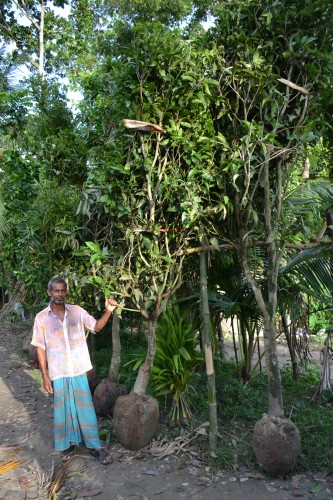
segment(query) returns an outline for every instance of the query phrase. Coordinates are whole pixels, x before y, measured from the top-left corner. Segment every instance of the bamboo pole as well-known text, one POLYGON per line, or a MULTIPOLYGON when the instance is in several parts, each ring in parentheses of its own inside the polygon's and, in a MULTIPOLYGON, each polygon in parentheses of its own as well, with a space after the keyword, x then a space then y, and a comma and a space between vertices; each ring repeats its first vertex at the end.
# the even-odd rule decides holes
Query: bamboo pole
POLYGON ((202 342, 205 355, 207 380, 208 394, 209 418, 209 441, 211 450, 215 449, 217 445, 217 413, 216 394, 215 377, 212 347, 210 328, 210 322, 207 285, 207 274, 206 253, 200 253, 200 290, 201 304, 202 326, 202 342))

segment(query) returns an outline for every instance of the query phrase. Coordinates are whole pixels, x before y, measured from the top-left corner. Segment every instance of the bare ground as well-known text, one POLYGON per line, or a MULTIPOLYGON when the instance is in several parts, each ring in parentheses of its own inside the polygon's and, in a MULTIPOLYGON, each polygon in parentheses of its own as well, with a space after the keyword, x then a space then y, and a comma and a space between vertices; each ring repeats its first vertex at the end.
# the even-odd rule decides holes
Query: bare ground
MULTIPOLYGON (((84 449, 80 449, 70 464, 67 477, 57 494, 59 500, 71 499, 126 500, 174 500, 180 498, 195 500, 215 500, 222 498, 256 500, 272 499, 289 500, 296 497, 308 498, 333 499, 333 484, 322 474, 314 474, 291 476, 286 479, 272 479, 262 473, 241 469, 231 472, 221 470, 213 473, 196 452, 194 447, 188 452, 180 452, 174 445, 175 453, 158 458, 148 451, 130 452, 114 441, 108 448, 114 456, 114 464, 104 467, 89 457, 84 449)), ((0 475, 0 500, 5 499, 11 500, 46 499, 45 486, 55 471, 60 470, 60 458, 53 448, 52 400, 41 388, 35 371, 21 355, 21 348, 23 341, 30 329, 30 325, 19 325, 6 324, 0 326, 0 460, 13 451, 17 454, 11 459, 21 461, 19 466, 0 475)))

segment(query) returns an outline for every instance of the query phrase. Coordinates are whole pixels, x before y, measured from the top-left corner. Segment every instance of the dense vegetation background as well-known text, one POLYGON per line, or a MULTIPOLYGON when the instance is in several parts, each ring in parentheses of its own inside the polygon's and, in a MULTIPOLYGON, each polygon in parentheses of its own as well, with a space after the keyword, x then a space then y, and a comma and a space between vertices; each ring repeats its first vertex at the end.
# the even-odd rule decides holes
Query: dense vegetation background
MULTIPOLYGON (((202 349, 206 352, 206 362, 215 364, 216 385, 208 373, 210 405, 215 404, 212 394, 216 387, 218 425, 231 425, 233 440, 223 437, 222 460, 229 464, 251 452, 242 439, 267 407, 265 374, 259 374, 252 358, 264 330, 269 389, 269 412, 292 414, 301 431, 326 419, 324 428, 330 429, 330 393, 320 407, 310 399, 319 381, 319 372, 304 361, 306 350, 298 332, 316 333, 331 326, 333 205, 332 170, 332 108, 333 104, 332 5, 325 0, 260 1, 254 0, 143 2, 93 0, 25 1, 3 0, 0 22, 3 43, 0 54, 0 281, 3 306, 20 301, 32 315, 46 303, 45 285, 51 276, 61 274, 68 280, 71 298, 98 315, 105 295, 114 294, 121 304, 120 330, 122 339, 121 382, 159 396, 176 395, 165 411, 171 420, 184 425, 190 418, 194 406, 199 419, 207 417, 202 349), (273 362, 276 336, 286 336, 290 354, 290 366, 281 377, 273 362), (238 346, 234 364, 228 365, 223 356, 222 318, 231 320, 230 332, 238 346), (159 126, 164 132, 143 132, 127 128, 122 120, 135 120, 159 126), (135 371, 143 360, 150 369, 146 379, 135 379, 135 371), (73 105, 69 97, 72 90, 80 91, 81 99, 73 105)), ((105 333, 92 349, 98 365, 100 379, 108 375, 112 348, 105 333)), ((323 459, 321 446, 304 433, 302 467, 310 467, 323 459)), ((16 317, 7 307, 7 320, 16 317)))

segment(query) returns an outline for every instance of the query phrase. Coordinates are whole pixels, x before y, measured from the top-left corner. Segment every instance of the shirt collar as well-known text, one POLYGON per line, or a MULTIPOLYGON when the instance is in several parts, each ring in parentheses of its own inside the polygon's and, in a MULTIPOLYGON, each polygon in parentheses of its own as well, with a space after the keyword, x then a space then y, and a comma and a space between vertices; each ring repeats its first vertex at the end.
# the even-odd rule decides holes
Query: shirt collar
MULTIPOLYGON (((65 309, 69 311, 72 309, 72 305, 65 303, 65 309)), ((47 312, 50 313, 52 312, 51 307, 51 302, 50 302, 47 308, 47 312)))

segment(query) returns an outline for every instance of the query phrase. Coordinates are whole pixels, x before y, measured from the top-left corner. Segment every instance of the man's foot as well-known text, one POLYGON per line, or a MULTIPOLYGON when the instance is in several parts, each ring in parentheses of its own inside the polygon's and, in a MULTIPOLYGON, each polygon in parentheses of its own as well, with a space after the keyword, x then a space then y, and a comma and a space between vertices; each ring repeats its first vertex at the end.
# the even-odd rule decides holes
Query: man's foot
POLYGON ((68 449, 61 451, 60 456, 61 456, 61 460, 62 462, 66 462, 70 460, 73 456, 76 450, 76 446, 75 445, 71 445, 68 449))
POLYGON ((113 459, 111 455, 107 454, 105 450, 103 449, 93 449, 89 450, 92 457, 99 461, 102 465, 106 465, 112 463, 113 459))

